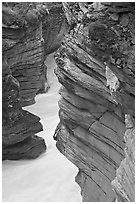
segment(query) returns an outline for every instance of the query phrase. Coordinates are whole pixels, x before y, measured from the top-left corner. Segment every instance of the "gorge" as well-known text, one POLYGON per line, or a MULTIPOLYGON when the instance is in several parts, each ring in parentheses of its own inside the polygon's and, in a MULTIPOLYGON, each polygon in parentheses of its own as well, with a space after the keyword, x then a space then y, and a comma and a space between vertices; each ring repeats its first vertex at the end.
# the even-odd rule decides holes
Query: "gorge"
MULTIPOLYGON (((35 135, 37 133, 43 136, 42 130, 44 129, 46 134, 46 124, 42 127, 41 121, 45 119, 35 111, 31 114, 31 107, 35 107, 35 97, 40 99, 43 94, 36 97, 36 94, 44 93, 45 100, 47 100, 46 106, 39 111, 44 114, 44 109, 51 110, 52 104, 52 100, 59 101, 59 121, 54 122, 49 135, 50 139, 46 138, 47 142, 54 138, 57 147, 56 152, 60 152, 65 156, 62 161, 65 163, 65 157, 73 163, 79 170, 75 180, 80 187, 83 202, 98 202, 135 201, 135 195, 135 107, 135 39, 135 6, 134 2, 108 2, 104 3, 96 2, 81 3, 75 2, 60 2, 56 3, 3 3, 3 39, 2 46, 3 50, 2 73, 2 83, 3 87, 2 106, 3 160, 11 159, 12 160, 19 159, 34 158, 38 157, 41 153, 46 151, 45 156, 50 150, 50 146, 46 146, 44 139, 35 135), (54 63, 56 77, 52 73, 52 77, 48 76, 46 60, 48 55, 54 52, 56 67, 54 63), (54 92, 54 88, 58 93, 59 84, 54 82, 58 79, 61 86, 59 91, 60 97, 49 99, 54 92)), ((74 171, 70 166, 70 171, 75 176, 74 171)), ((80 202, 81 198, 78 196, 75 200, 80 202)), ((75 191, 80 194, 78 188, 74 187, 75 191)), ((44 159, 44 153, 40 156, 44 159)))

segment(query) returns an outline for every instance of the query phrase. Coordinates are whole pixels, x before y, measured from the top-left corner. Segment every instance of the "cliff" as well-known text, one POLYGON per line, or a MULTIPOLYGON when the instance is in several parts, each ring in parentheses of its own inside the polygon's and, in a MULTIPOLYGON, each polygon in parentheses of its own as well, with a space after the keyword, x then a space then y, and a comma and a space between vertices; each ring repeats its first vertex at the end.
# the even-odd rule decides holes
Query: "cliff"
POLYGON ((132 180, 133 188, 130 194, 130 200, 134 200, 133 194, 134 188, 134 176, 130 176, 129 165, 131 168, 131 172, 134 172, 134 158, 132 163, 131 158, 134 153, 132 146, 134 143, 133 134, 127 138, 126 145, 128 150, 126 152, 126 160, 124 159, 125 155, 124 151, 125 145, 124 136, 129 131, 125 124, 125 113, 134 118, 135 113, 134 106, 135 97, 134 88, 135 83, 134 50, 135 45, 134 40, 134 3, 113 3, 64 3, 64 9, 70 28, 69 34, 65 36, 62 46, 59 51, 55 56, 57 67, 55 71, 59 81, 62 85, 60 92, 61 98, 59 102, 59 112, 60 122, 57 127, 53 138, 57 141, 56 145, 60 152, 64 155, 79 168, 79 172, 76 178, 76 182, 80 185, 82 197, 84 202, 113 202, 116 198, 116 194, 124 196, 126 195, 119 190, 123 189, 123 192, 129 193, 131 184, 128 183, 132 180), (130 178, 125 181, 119 172, 125 171, 130 178), (117 178, 113 188, 111 182, 116 178, 116 169, 117 171, 117 178), (128 184, 126 190, 124 187, 125 182, 128 184), (120 165, 122 170, 117 170, 120 165), (120 182, 121 188, 118 187, 120 182), (123 169, 125 163, 127 164, 123 169), (113 190, 115 187, 115 192, 113 190))
POLYGON ((18 159, 35 158, 45 151, 46 147, 44 139, 37 136, 35 134, 43 130, 42 124, 40 122, 40 118, 22 109, 22 106, 26 106, 35 103, 35 98, 36 94, 45 92, 48 87, 47 78, 47 68, 44 63, 46 56, 58 48, 66 31, 67 23, 65 20, 61 3, 39 3, 32 3, 28 2, 22 3, 5 2, 2 6, 2 52, 3 56, 2 63, 2 125, 2 151, 3 159, 18 159))
POLYGON ((134 202, 135 200, 135 125, 133 117, 129 116, 131 115, 126 115, 125 118, 126 128, 125 137, 124 135, 125 145, 125 159, 121 162, 120 166, 117 170, 116 175, 116 177, 113 182, 112 180, 112 185, 116 193, 118 202, 134 202))
POLYGON ((5 44, 5 53, 7 56, 7 62, 9 65, 13 76, 19 81, 20 85, 20 93, 22 106, 30 105, 35 103, 35 97, 37 93, 41 93, 45 92, 48 88, 47 77, 47 68, 44 63, 46 56, 56 50, 60 45, 67 26, 62 9, 62 4, 58 3, 53 6, 53 3, 28 3, 30 2, 22 3, 11 3, 3 3, 3 14, 2 16, 3 24, 2 28, 3 40, 5 44))
POLYGON ((46 146, 44 140, 41 138, 36 136, 35 134, 43 130, 41 123, 39 122, 40 118, 26 111, 22 110, 20 97, 19 92, 19 82, 12 76, 9 65, 7 63, 6 58, 7 57, 3 56, 2 69, 2 158, 3 160, 8 159, 30 159, 38 157, 40 154, 46 150, 46 146))

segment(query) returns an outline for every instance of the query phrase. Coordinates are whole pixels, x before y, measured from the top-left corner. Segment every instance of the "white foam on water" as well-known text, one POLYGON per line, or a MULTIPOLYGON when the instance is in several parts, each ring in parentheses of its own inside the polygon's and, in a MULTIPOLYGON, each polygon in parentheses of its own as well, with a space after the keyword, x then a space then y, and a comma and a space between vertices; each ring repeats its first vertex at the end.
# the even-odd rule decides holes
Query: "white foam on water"
POLYGON ((3 161, 2 170, 2 196, 4 202, 81 202, 80 188, 75 181, 75 177, 78 173, 78 169, 57 150, 53 136, 56 127, 59 121, 58 114, 58 101, 60 97, 58 92, 60 85, 53 71, 56 65, 52 54, 46 60, 46 64, 48 67, 48 80, 50 87, 48 93, 42 94, 36 96, 36 104, 23 108, 33 113, 41 118, 41 122, 43 126, 44 131, 37 134, 45 139, 47 147, 46 153, 42 154, 39 158, 32 160, 8 161, 3 161))

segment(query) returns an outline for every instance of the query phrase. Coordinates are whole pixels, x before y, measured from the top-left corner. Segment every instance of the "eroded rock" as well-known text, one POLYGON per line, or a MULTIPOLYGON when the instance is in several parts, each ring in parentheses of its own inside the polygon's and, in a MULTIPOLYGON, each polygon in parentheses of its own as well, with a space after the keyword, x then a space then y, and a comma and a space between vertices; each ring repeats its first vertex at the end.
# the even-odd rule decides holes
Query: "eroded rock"
POLYGON ((64 35, 67 30, 67 23, 64 17, 64 13, 62 9, 62 3, 31 3, 27 2, 21 3, 11 3, 3 3, 3 14, 2 18, 3 22, 2 32, 3 36, 3 49, 7 57, 7 61, 10 66, 12 74, 20 83, 20 93, 22 106, 26 106, 35 103, 35 98, 36 94, 40 93, 44 93, 48 90, 47 75, 47 68, 44 62, 46 58, 47 54, 54 52, 60 45, 62 41, 64 35))
POLYGON ((57 141, 56 145, 60 152, 64 155, 79 168, 79 172, 76 178, 76 182, 80 185, 82 197, 84 202, 98 202, 115 201, 116 197, 111 184, 116 175, 116 171, 125 157, 124 152, 125 145, 124 136, 126 128, 124 118, 126 113, 134 116, 134 53, 134 44, 129 44, 134 39, 134 3, 121 4, 109 3, 94 3, 90 5, 84 5, 88 11, 82 10, 78 3, 65 3, 64 7, 66 17, 70 26, 69 34, 65 36, 62 46, 59 51, 55 56, 57 67, 55 71, 59 81, 63 86, 60 90, 61 98, 59 102, 59 112, 60 122, 57 127, 53 138, 57 141), (112 77, 108 78, 110 75, 106 71, 106 67, 110 70, 112 77), (118 21, 123 15, 122 24, 118 21), (131 67, 127 64, 129 60, 131 67))
POLYGON ((135 200, 135 127, 134 120, 130 115, 126 115, 125 121, 126 125, 126 130, 124 138, 125 140, 125 159, 121 162, 120 166, 117 170, 116 177, 114 181, 113 180, 112 185, 116 193, 118 203, 119 202, 134 202, 135 200))
POLYGON ((8 159, 15 159, 13 160, 22 159, 30 159, 38 157, 41 153, 45 152, 46 148, 45 142, 44 139, 34 136, 37 133, 43 130, 42 124, 40 122, 40 118, 24 110, 22 110, 19 90, 20 86, 18 80, 13 77, 10 70, 10 66, 7 63, 6 58, 6 54, 5 56, 3 52, 2 77, 2 158, 3 160, 8 159))

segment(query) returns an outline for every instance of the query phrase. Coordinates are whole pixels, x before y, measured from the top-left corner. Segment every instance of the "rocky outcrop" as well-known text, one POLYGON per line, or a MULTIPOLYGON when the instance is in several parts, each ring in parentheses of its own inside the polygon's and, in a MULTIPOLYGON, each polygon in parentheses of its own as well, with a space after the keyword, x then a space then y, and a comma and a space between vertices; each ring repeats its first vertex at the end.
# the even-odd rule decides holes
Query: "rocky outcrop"
POLYGON ((40 118, 24 110, 22 110, 21 106, 21 102, 19 92, 19 82, 12 76, 9 65, 7 64, 5 56, 4 57, 2 67, 2 158, 3 160, 8 159, 24 159, 28 158, 30 159, 38 157, 42 152, 45 152, 46 148, 45 142, 42 138, 35 136, 35 134, 43 130, 41 123, 39 122, 40 118))
POLYGON ((58 48, 66 31, 66 23, 61 3, 39 3, 31 3, 27 2, 21 3, 9 3, 3 3, 2 8, 2 21, 3 19, 2 34, 3 70, 2 77, 3 81, 2 83, 3 87, 2 94, 2 112, 3 116, 2 127, 2 150, 3 160, 8 159, 30 159, 38 157, 43 152, 45 152, 46 148, 44 139, 37 136, 35 134, 43 130, 42 126, 40 122, 40 118, 22 109, 22 106, 26 106, 35 103, 35 98, 36 94, 45 92, 48 88, 47 77, 47 68, 44 63, 46 56, 58 48))
POLYGON ((124 136, 126 128, 125 123, 125 114, 131 114, 134 118, 134 98, 135 100, 134 88, 134 3, 93 3, 89 4, 83 3, 79 5, 78 3, 65 3, 64 8, 66 11, 66 17, 70 25, 70 33, 66 35, 61 48, 55 57, 57 65, 56 74, 60 83, 63 85, 60 91, 61 98, 59 102, 59 112, 60 122, 57 127, 53 138, 58 141, 56 144, 59 151, 63 154, 79 168, 79 172, 76 178, 76 182, 80 185, 82 197, 84 202, 99 202, 114 201, 116 196, 112 188, 111 182, 115 179, 117 169, 120 165, 125 156, 124 153, 124 136))
POLYGON ((42 152, 45 152, 46 148, 45 141, 41 138, 36 136, 35 134, 43 130, 42 126, 40 122, 40 118, 22 109, 22 105, 28 105, 34 103, 34 96, 41 86, 41 69, 43 61, 43 53, 42 39, 41 35, 42 27, 38 20, 38 15, 35 15, 36 10, 32 9, 30 13, 30 4, 10 3, 3 3, 3 25, 2 52, 3 56, 2 67, 2 131, 2 156, 3 160, 8 159, 30 159, 38 157, 42 152))
POLYGON ((25 5, 20 3, 14 4, 8 4, 7 6, 3 5, 3 25, 2 29, 3 35, 3 41, 5 45, 5 52, 7 56, 7 62, 10 66, 12 74, 20 83, 20 93, 22 106, 30 105, 35 103, 35 99, 36 93, 40 90, 42 85, 41 80, 45 68, 44 65, 44 60, 43 56, 44 50, 43 45, 44 41, 42 37, 42 24, 39 20, 40 13, 35 8, 31 9, 29 3, 25 3, 25 5))
POLYGON ((5 46, 5 52, 7 56, 7 62, 10 66, 12 74, 20 83, 20 93, 22 106, 30 105, 35 103, 35 97, 37 93, 41 93, 45 92, 48 88, 47 77, 47 68, 44 62, 46 58, 47 54, 51 53, 57 49, 61 42, 64 34, 66 25, 65 21, 64 14, 59 3, 53 7, 52 3, 47 4, 45 3, 32 3, 27 2, 23 3, 3 3, 3 25, 2 29, 3 35, 3 39, 5 46))
POLYGON ((117 201, 120 202, 134 202, 135 200, 135 127, 134 120, 130 115, 126 115, 125 121, 126 123, 126 130, 124 138, 126 143, 125 144, 125 159, 121 162, 120 166, 117 170, 116 177, 114 181, 113 180, 112 185, 116 193, 117 201))

